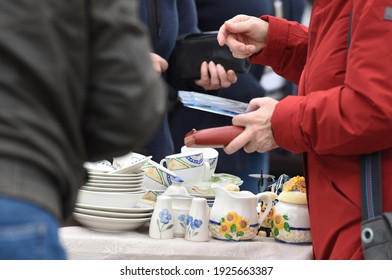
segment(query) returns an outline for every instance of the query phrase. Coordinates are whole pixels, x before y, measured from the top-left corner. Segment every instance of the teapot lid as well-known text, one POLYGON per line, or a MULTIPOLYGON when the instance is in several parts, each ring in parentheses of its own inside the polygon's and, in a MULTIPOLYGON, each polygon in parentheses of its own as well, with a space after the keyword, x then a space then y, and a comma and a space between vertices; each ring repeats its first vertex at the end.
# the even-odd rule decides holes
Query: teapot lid
POLYGON ((278 196, 278 201, 280 201, 293 204, 301 204, 306 205, 307 203, 306 193, 305 193, 298 191, 282 191, 278 196))
POLYGON ((182 184, 184 181, 179 177, 175 177, 174 179, 173 177, 172 183, 165 191, 162 195, 172 196, 181 195, 185 196, 189 196, 189 194, 187 190, 182 184))

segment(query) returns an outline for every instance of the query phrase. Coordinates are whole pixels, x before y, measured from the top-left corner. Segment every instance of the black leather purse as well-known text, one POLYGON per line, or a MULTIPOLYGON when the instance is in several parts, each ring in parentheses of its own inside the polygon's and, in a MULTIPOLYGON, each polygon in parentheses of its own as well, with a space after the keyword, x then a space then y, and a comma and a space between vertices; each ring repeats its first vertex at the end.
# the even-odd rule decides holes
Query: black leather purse
POLYGON ((213 32, 192 33, 181 36, 177 39, 176 44, 177 73, 180 78, 185 79, 194 79, 192 80, 200 79, 200 68, 203 61, 209 62, 212 61, 216 64, 220 64, 227 70, 233 70, 237 73, 245 73, 249 71, 251 64, 249 59, 238 59, 233 56, 231 51, 226 45, 220 46, 217 41, 217 31, 211 31, 213 32))

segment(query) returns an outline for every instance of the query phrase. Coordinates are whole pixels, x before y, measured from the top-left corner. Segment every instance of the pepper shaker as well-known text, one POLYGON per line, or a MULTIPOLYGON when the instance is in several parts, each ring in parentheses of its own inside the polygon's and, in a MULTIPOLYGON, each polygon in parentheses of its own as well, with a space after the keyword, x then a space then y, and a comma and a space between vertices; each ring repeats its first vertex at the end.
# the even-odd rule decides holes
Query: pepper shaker
POLYGON ((158 196, 154 210, 150 221, 149 234, 150 237, 156 239, 169 239, 173 238, 174 234, 173 223, 172 198, 168 196, 158 196))
POLYGON ((185 237, 186 240, 204 242, 209 240, 208 216, 208 207, 206 199, 202 198, 194 197, 192 201, 187 220, 187 224, 186 228, 185 237))

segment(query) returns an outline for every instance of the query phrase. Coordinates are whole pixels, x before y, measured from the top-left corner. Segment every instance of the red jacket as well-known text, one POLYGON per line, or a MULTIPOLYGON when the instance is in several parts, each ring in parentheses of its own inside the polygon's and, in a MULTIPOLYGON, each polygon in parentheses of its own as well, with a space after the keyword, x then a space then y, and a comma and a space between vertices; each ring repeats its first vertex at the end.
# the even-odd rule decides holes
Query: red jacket
POLYGON ((316 259, 363 259, 360 237, 361 210, 359 168, 359 155, 382 150, 383 211, 392 211, 392 51, 391 47, 392 23, 386 13, 392 5, 392 0, 315 0, 309 29, 296 23, 272 17, 262 17, 270 23, 267 43, 264 50, 258 55, 252 58, 252 62, 270 65, 277 73, 299 85, 299 96, 288 96, 278 104, 272 118, 272 127, 277 144, 283 148, 296 153, 304 153, 304 165, 308 189, 308 197, 314 253, 316 259), (353 13, 351 29, 351 43, 348 51, 347 37, 351 11, 353 13))

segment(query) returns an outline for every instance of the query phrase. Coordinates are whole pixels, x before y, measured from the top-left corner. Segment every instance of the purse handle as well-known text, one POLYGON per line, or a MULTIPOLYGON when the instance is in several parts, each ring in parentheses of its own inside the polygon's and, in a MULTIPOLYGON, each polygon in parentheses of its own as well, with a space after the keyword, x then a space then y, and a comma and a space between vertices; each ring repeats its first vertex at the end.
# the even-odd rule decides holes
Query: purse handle
MULTIPOLYGON (((378 216, 382 214, 382 199, 381 176, 381 151, 370 154, 360 155, 360 173, 361 191, 361 195, 362 221, 378 216)), ((348 50, 350 49, 351 37, 351 33, 353 13, 350 13, 347 35, 347 46, 348 50)))
POLYGON ((382 215, 382 203, 381 172, 381 151, 379 151, 371 154, 361 155, 360 160, 360 169, 361 191, 362 217, 362 221, 372 218, 376 216, 382 215))

